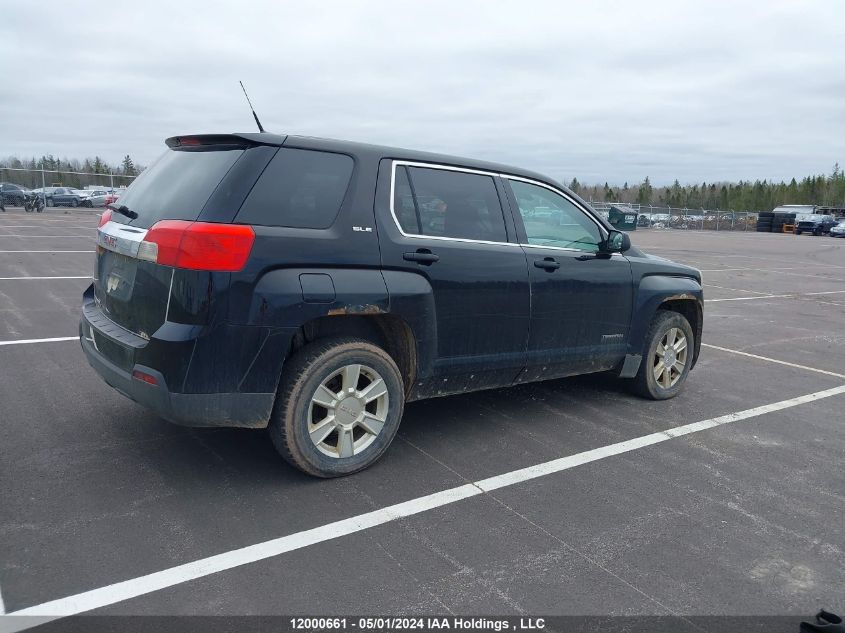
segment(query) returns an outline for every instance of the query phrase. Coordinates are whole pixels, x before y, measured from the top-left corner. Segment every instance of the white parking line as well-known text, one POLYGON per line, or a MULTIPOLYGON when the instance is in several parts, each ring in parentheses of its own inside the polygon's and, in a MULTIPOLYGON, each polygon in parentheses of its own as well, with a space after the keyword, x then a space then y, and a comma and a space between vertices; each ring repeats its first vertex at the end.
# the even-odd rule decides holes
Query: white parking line
POLYGON ((705 299, 705 302, 714 302, 737 301, 742 301, 777 298, 787 298, 795 296, 791 294, 782 294, 778 295, 772 294, 766 294, 764 295, 726 298, 710 299, 705 299))
POLYGON ((753 354, 746 352, 705 343, 702 342, 701 346, 742 356, 753 358, 808 371, 845 379, 845 374, 838 373, 789 362, 764 356, 753 354))
POLYGON ((789 270, 797 270, 801 268, 794 267, 762 269, 749 267, 742 268, 730 268, 708 269, 700 269, 699 272, 704 273, 730 272, 739 271, 768 272, 777 272, 789 270))
POLYGON ((702 285, 709 287, 717 288, 737 292, 746 292, 758 295, 769 295, 770 293, 744 289, 740 289, 729 287, 722 286, 714 284, 704 282, 702 285))
POLYGON ((63 228, 89 230, 96 230, 95 226, 74 225, 64 224, 60 227, 56 226, 34 225, 26 225, 12 224, 4 225, 0 222, 0 228, 8 229, 33 228, 52 228, 50 229, 63 228))
POLYGON ((71 337, 60 337, 37 339, 24 339, 18 340, 0 341, 0 346, 5 346, 40 343, 68 341, 75 341, 79 340, 79 336, 73 336, 71 337))
POLYGON ((779 298, 800 298, 805 297, 845 293, 845 290, 838 290, 834 291, 828 291, 801 293, 779 294, 773 294, 756 296, 727 298, 705 299, 705 302, 716 302, 739 301, 779 298))
POLYGON ((92 276, 33 276, 11 277, 0 277, 0 281, 17 280, 51 280, 74 279, 92 279, 92 276))
MULTIPOLYGON (((660 443, 679 437, 845 393, 845 385, 681 426, 539 464, 459 486, 286 536, 222 553, 146 575, 19 610, 2 617, 27 616, 41 616, 47 619, 55 619, 89 611, 217 573, 335 539, 492 491, 567 470, 578 466, 660 443)), ((11 623, 13 630, 22 630, 38 623, 26 620, 11 623)))

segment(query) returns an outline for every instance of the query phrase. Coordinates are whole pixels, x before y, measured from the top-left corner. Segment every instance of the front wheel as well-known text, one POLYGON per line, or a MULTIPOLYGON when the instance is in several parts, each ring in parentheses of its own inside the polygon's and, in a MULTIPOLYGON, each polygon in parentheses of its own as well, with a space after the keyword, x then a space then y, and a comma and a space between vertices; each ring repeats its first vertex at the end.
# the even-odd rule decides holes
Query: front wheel
POLYGON ((366 341, 348 338, 332 338, 308 344, 300 350, 286 363, 269 427, 269 433, 275 447, 286 461, 308 474, 327 478, 352 474, 370 466, 386 452, 398 429, 404 406, 404 389, 402 377, 395 362, 384 350, 366 341))
POLYGON ((73 199, 71 202, 71 206, 75 208, 77 207, 79 203, 78 202, 76 199, 73 199))
POLYGON ((640 395, 649 399, 662 400, 674 397, 681 391, 691 367, 694 347, 694 336, 691 326, 684 316, 676 312, 659 310, 655 316, 645 338, 643 357, 637 374, 633 381, 634 390, 640 395))

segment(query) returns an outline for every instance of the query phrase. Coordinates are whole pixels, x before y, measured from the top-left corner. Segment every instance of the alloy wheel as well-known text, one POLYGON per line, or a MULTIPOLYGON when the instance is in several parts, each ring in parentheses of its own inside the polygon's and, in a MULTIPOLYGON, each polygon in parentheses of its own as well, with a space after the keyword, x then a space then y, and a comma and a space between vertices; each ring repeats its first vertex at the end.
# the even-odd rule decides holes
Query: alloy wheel
POLYGON ((674 327, 669 329, 659 342, 655 351, 652 368, 654 378, 657 384, 664 389, 668 389, 675 385, 680 379, 686 366, 688 354, 688 344, 686 335, 680 328, 674 327))
POLYGON ((308 434, 315 447, 325 455, 336 458, 348 458, 361 452, 376 440, 385 424, 389 408, 388 389, 381 375, 370 367, 360 364, 351 364, 338 369, 322 381, 311 398, 308 413, 308 434))

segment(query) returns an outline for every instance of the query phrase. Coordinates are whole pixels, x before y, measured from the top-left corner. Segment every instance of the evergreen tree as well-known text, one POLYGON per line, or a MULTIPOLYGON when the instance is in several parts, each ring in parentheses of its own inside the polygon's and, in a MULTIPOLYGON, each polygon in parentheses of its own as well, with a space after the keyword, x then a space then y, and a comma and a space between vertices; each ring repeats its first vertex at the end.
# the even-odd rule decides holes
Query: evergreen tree
POLYGON ((131 157, 127 154, 124 158, 122 162, 122 174, 127 175, 133 176, 137 174, 136 169, 131 157))
POLYGON ((652 203, 653 189, 648 175, 638 189, 636 200, 640 205, 648 205, 652 203))

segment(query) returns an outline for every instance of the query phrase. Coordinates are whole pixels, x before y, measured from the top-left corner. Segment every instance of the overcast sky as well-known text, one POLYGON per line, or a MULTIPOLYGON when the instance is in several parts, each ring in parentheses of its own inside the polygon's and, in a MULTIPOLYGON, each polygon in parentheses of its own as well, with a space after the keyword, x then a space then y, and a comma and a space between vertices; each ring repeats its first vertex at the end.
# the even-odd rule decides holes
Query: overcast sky
POLYGON ((845 163, 845 1, 686 2, 678 0, 646 2, 536 1, 253 2, 122 1, 41 3, 12 0, 4 2, 0 22, 0 156, 53 154, 64 157, 101 156, 116 163, 126 154, 146 165, 164 149, 163 138, 181 133, 251 131, 255 128, 237 81, 242 78, 268 131, 334 137, 479 157, 531 168, 568 182, 574 176, 584 183, 637 183, 648 174, 654 183, 787 178, 829 172, 835 160, 845 163))

